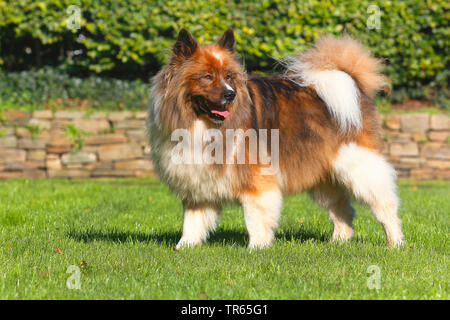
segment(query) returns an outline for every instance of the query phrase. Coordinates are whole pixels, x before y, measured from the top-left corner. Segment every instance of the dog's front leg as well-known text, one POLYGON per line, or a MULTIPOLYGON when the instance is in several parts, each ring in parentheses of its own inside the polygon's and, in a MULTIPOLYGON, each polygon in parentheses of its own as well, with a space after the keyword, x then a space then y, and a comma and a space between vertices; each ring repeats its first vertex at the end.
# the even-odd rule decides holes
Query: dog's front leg
POLYGON ((271 246, 274 240, 274 233, 276 228, 277 228, 282 206, 282 195, 279 189, 275 189, 271 190, 267 190, 255 194, 253 193, 245 194, 241 199, 244 215, 245 222, 249 235, 249 247, 251 250, 265 248, 271 246))
POLYGON ((215 230, 218 218, 221 210, 220 207, 212 205, 208 206, 196 206, 184 205, 184 218, 182 236, 176 247, 177 250, 184 247, 192 247, 200 244, 206 241, 209 234, 215 230))

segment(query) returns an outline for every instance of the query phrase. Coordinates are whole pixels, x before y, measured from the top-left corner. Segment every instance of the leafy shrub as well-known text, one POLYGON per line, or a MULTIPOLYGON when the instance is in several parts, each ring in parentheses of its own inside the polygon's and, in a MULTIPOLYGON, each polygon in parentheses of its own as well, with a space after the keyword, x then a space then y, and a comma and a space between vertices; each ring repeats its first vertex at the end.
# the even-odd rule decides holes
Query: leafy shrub
POLYGON ((109 1, 93 0, 21 0, 7 2, 0 0, 0 61, 7 70, 21 70, 44 65, 62 65, 68 73, 83 76, 93 72, 116 77, 147 80, 148 76, 156 72, 166 60, 168 48, 173 42, 179 29, 184 27, 191 31, 202 44, 214 40, 229 26, 236 31, 237 48, 249 69, 263 71, 271 69, 276 59, 303 50, 324 33, 340 34, 346 32, 358 38, 372 49, 377 56, 386 58, 387 65, 386 72, 392 80, 394 101, 408 96, 418 98, 431 97, 440 99, 441 103, 448 103, 449 51, 450 45, 449 2, 445 0, 374 1, 370 0, 307 0, 303 1, 267 0, 232 1, 226 0, 113 0, 109 1), (81 30, 67 29, 66 23, 70 18, 67 8, 75 3, 82 9, 81 30), (369 30, 367 22, 372 13, 367 10, 375 2, 380 8, 380 29, 369 30))
POLYGON ((86 108, 111 110, 130 109, 142 110, 146 109, 148 98, 148 85, 140 81, 128 81, 115 79, 101 78, 97 76, 92 76, 85 78, 80 78, 72 77, 60 71, 48 67, 37 70, 7 73, 0 71, 0 108, 7 108, 19 106, 26 106, 27 109, 40 108, 53 108, 82 107, 86 108))
POLYGON ((72 150, 72 153, 76 153, 82 149, 84 145, 85 141, 85 138, 90 135, 89 133, 82 130, 77 129, 74 124, 68 124, 66 127, 65 134, 70 140, 74 146, 72 150))

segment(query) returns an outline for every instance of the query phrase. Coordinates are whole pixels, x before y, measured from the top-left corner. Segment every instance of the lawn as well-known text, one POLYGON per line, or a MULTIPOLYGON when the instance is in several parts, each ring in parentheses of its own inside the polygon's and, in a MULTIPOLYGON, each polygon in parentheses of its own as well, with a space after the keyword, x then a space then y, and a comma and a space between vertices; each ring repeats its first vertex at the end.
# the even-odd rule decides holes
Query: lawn
POLYGON ((248 241, 241 210, 237 205, 226 205, 217 231, 206 245, 176 252, 173 248, 180 236, 182 222, 181 203, 156 179, 124 179, 120 180, 70 181, 66 180, 12 180, 0 182, 0 299, 316 299, 449 299, 450 207, 450 182, 400 182, 401 215, 407 246, 397 250, 386 247, 383 229, 365 207, 358 206, 354 237, 346 244, 328 244, 332 229, 326 213, 310 201, 306 194, 285 199, 281 222, 274 247, 263 251, 249 252, 246 247, 248 241), (68 289, 65 281, 75 273, 66 273, 71 264, 80 268, 80 289, 68 289), (379 271, 379 289, 369 289, 367 282, 373 283, 373 268, 379 271))

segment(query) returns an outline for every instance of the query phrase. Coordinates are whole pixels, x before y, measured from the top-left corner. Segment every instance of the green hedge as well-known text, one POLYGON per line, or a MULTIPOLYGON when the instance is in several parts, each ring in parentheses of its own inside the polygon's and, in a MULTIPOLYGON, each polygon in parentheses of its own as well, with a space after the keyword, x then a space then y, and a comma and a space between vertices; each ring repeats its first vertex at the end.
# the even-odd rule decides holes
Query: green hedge
POLYGON ((180 0, 176 1, 148 0, 109 0, 20 0, 10 1, 0 0, 0 62, 7 71, 22 70, 45 65, 62 66, 69 73, 84 76, 94 73, 117 77, 146 79, 158 70, 166 60, 169 47, 173 42, 179 29, 184 27, 191 31, 202 44, 216 39, 229 26, 236 31, 237 49, 250 70, 267 71, 271 69, 276 59, 306 48, 318 37, 325 33, 340 34, 345 31, 355 36, 370 47, 376 55, 387 58, 387 73, 393 81, 393 98, 397 101, 407 96, 418 98, 438 98, 442 105, 448 103, 448 93, 450 33, 449 29, 450 7, 448 0, 389 1, 355 0, 346 1, 336 0, 273 1, 261 0, 244 1, 218 0, 180 0), (74 3, 82 9, 81 30, 72 31, 65 26, 68 18, 67 8, 74 3), (375 3, 381 8, 381 28, 372 30, 367 29, 368 7, 375 3))
POLYGON ((130 110, 146 110, 148 103, 148 85, 140 80, 131 81, 103 78, 96 76, 91 76, 84 78, 71 77, 60 70, 46 67, 38 70, 5 73, 0 70, 0 109, 23 109, 27 111, 38 109, 84 108, 88 110, 119 110, 123 109, 130 110))

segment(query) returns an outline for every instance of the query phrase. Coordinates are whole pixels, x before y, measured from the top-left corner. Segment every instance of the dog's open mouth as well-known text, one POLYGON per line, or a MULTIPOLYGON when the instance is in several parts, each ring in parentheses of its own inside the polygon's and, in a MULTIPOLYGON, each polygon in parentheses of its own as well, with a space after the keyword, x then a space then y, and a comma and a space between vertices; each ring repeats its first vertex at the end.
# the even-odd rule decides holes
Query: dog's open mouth
POLYGON ((222 123, 230 114, 230 112, 226 109, 227 105, 215 104, 214 104, 207 100, 203 98, 199 98, 201 99, 197 99, 197 105, 202 114, 203 113, 204 113, 208 115, 208 116, 213 122, 218 123, 222 123))

